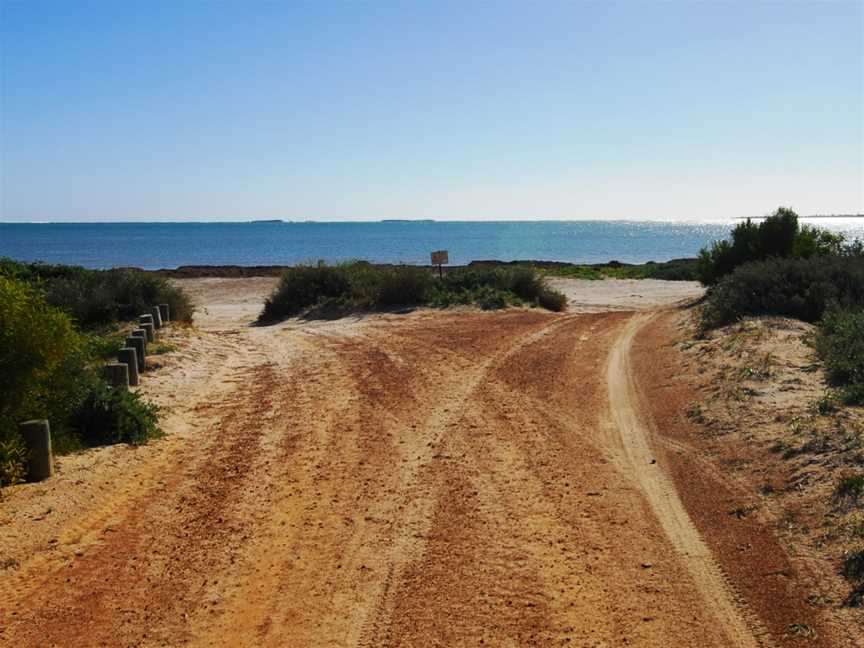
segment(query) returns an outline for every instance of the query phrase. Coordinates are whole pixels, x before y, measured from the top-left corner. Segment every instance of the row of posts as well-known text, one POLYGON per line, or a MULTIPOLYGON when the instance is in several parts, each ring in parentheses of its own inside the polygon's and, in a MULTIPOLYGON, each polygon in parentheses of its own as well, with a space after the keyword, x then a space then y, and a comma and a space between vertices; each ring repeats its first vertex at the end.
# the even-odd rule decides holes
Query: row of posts
MULTIPOLYGON (((157 329, 162 328, 169 320, 169 304, 160 304, 153 307, 150 313, 139 315, 139 328, 135 330, 126 338, 124 347, 117 352, 117 361, 104 366, 104 375, 108 383, 116 389, 128 390, 129 386, 138 386, 140 382, 140 373, 146 366, 147 344, 155 341, 157 329)), ((28 478, 32 481, 40 481, 53 476, 53 458, 51 445, 50 426, 48 420, 32 420, 19 424, 19 430, 30 455, 28 470, 28 478)))

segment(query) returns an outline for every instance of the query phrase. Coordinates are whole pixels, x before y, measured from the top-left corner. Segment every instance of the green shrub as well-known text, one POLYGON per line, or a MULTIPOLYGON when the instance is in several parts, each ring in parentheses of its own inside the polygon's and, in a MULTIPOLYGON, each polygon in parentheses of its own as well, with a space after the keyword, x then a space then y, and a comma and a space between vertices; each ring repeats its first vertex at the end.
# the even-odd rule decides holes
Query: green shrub
POLYGON ((135 270, 119 269, 102 271, 90 271, 85 274, 68 278, 58 278, 45 283, 46 300, 68 312, 82 327, 90 328, 118 321, 133 320, 143 313, 149 313, 152 306, 161 303, 168 303, 172 320, 190 321, 193 310, 187 295, 163 278, 135 270))
POLYGON ((843 236, 821 229, 807 226, 799 227, 797 214, 789 208, 781 208, 757 224, 749 219, 737 225, 731 232, 731 240, 716 241, 708 248, 703 248, 700 252, 697 265, 697 275, 704 285, 713 285, 742 265, 772 258, 810 258, 816 256, 836 255, 841 252, 844 242, 843 236))
POLYGON ((7 438, 0 438, 0 486, 8 485, 23 482, 26 476, 26 467, 28 460, 28 452, 22 440, 19 436, 15 435, 7 438))
POLYGON ((90 329, 121 321, 129 321, 150 310, 153 306, 162 303, 168 303, 172 320, 191 322, 193 307, 187 295, 164 278, 135 269, 90 270, 75 266, 60 266, 37 263, 27 264, 0 258, 0 275, 26 281, 42 290, 48 303, 61 309, 72 317, 79 326, 90 329))
MULTIPOLYGON (((59 453, 77 446, 74 431, 68 424, 81 400, 88 378, 86 339, 74 330, 69 317, 58 309, 47 304, 39 291, 26 283, 0 275, 0 442, 7 443, 5 457, 14 457, 15 440, 20 441, 17 429, 18 423, 30 419, 47 419, 51 422, 53 442, 59 453)), ((9 477, 0 475, 0 482, 8 481, 9 477)))
POLYGON ((834 384, 841 387, 844 400, 848 403, 857 404, 864 404, 864 307, 856 309, 840 310, 832 310, 825 314, 820 323, 820 328, 815 340, 815 347, 825 365, 829 380, 834 384))
POLYGON ((348 297, 351 287, 343 267, 327 265, 298 265, 288 269, 283 273, 275 291, 265 302, 264 309, 259 319, 269 320, 297 315, 310 307, 318 305, 326 299, 348 297))
POLYGON ((7 257, 0 257, 0 274, 15 279, 31 283, 61 278, 72 278, 86 274, 90 271, 80 266, 46 264, 41 262, 27 263, 16 261, 7 257))
POLYGON ((566 297, 548 287, 544 278, 528 266, 488 267, 479 266, 452 270, 439 280, 426 268, 407 266, 374 266, 365 262, 351 262, 335 266, 319 265, 300 265, 286 270, 273 294, 267 299, 259 320, 266 321, 300 314, 311 309, 331 309, 351 310, 421 305, 444 307, 455 304, 476 304, 484 308, 501 308, 511 303, 527 303, 561 311, 566 305, 566 297))
POLYGON ((842 476, 839 480, 834 491, 834 499, 855 504, 859 501, 864 493, 864 473, 851 473, 842 476))
POLYGON ((699 279, 698 274, 698 259, 674 259, 667 262, 657 263, 650 263, 644 265, 644 278, 648 278, 671 281, 696 281, 699 279))
POLYGON ((728 324, 746 316, 771 315, 787 316, 810 322, 816 322, 831 308, 864 308, 864 257, 844 256, 828 256, 805 259, 777 258, 747 264, 737 268, 710 290, 700 313, 704 329, 728 324))
POLYGON ((484 310, 498 310, 507 307, 508 303, 506 293, 496 289, 489 287, 481 291, 474 300, 478 307, 484 310))
POLYGON ((850 580, 864 580, 864 548, 862 550, 851 552, 845 556, 843 563, 843 567, 842 571, 844 576, 850 580))
POLYGON ((143 444, 149 439, 162 434, 157 424, 157 408, 153 404, 143 401, 137 393, 114 389, 101 382, 96 382, 91 388, 76 415, 76 426, 82 442, 89 446, 96 446, 120 443, 143 444))
POLYGON ((51 426, 52 445, 59 455, 87 445, 122 442, 140 443, 156 433, 156 409, 129 393, 112 392, 96 375, 90 359, 109 352, 117 340, 82 334, 74 329, 70 316, 46 302, 43 292, 33 284, 0 273, 0 487, 23 479, 27 456, 17 428, 19 423, 31 419, 48 419, 51 426))
POLYGON ((381 269, 379 287, 377 299, 377 304, 384 307, 420 304, 426 303, 433 281, 431 273, 427 269, 409 266, 399 266, 381 269))

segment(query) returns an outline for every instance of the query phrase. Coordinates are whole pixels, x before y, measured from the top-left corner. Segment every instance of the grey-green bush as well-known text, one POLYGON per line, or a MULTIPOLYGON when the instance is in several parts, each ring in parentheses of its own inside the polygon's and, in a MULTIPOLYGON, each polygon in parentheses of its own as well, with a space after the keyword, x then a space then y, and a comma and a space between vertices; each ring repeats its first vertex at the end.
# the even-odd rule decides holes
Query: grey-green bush
POLYGON ((500 308, 512 303, 526 303, 553 310, 562 310, 567 305, 565 296, 549 288, 545 279, 531 267, 470 267, 448 271, 440 281, 426 268, 407 266, 375 266, 365 262, 351 262, 335 266, 321 265, 301 265, 291 268, 284 273, 274 293, 267 299, 259 320, 265 322, 314 310, 329 311, 335 309, 344 311, 405 306, 427 305, 445 307, 454 304, 476 304, 484 308, 500 308))
POLYGON ((100 327, 119 321, 126 321, 137 318, 140 313, 149 311, 152 306, 159 303, 168 303, 173 321, 191 321, 193 307, 187 295, 164 278, 135 269, 91 270, 75 266, 62 266, 37 263, 21 263, 6 258, 0 260, 0 275, 25 281, 42 291, 48 303, 61 309, 72 317, 80 327, 88 329, 100 327))
POLYGON ((809 322, 816 322, 831 308, 864 308, 864 257, 850 256, 825 256, 806 259, 778 258, 747 264, 737 268, 709 291, 701 311, 701 320, 704 328, 711 328, 731 323, 745 316, 774 315, 791 317, 809 322))
POLYGON ((816 349, 824 363, 829 380, 836 386, 840 388, 844 401, 850 404, 864 404, 864 308, 836 310, 828 311, 820 322, 820 327, 815 342, 816 349))
POLYGON ((119 443, 142 444, 151 438, 162 434, 158 426, 157 409, 155 405, 144 401, 137 393, 114 389, 101 382, 94 384, 82 403, 76 415, 76 426, 82 442, 88 446, 106 445, 119 443))

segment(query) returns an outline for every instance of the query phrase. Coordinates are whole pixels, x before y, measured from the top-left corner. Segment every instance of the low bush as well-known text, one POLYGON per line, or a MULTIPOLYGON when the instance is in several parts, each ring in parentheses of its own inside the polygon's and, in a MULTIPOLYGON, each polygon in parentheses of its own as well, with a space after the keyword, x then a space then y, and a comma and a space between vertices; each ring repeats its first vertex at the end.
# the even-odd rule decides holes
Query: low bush
POLYGON ((674 281, 698 281, 698 259, 673 259, 667 262, 657 263, 649 263, 645 265, 644 277, 661 280, 674 281))
POLYGON ((854 584, 853 590, 850 592, 845 601, 845 605, 852 607, 861 607, 864 602, 864 548, 848 552, 843 558, 841 572, 845 578, 854 584))
POLYGON ((820 327, 815 339, 815 347, 825 365, 829 380, 840 388, 844 401, 851 404, 864 404, 864 307, 856 309, 840 310, 830 310, 821 320, 820 327))
POLYGON ((747 264, 736 269, 710 290, 700 314, 703 328, 711 328, 731 323, 745 316, 772 315, 787 316, 810 322, 817 322, 830 308, 851 309, 864 307, 864 256, 825 256, 806 259, 778 258, 747 264))
POLYGON ((342 266, 329 266, 323 265, 297 265, 284 272, 274 293, 266 299, 264 309, 259 319, 269 320, 297 315, 310 307, 318 305, 325 300, 344 297, 349 294, 350 284, 342 266))
POLYGON ((102 271, 88 271, 84 275, 49 280, 44 285, 47 301, 67 312, 84 328, 92 328, 118 321, 128 321, 136 318, 143 313, 148 313, 154 304, 168 303, 172 320, 190 321, 193 310, 190 301, 183 291, 172 285, 164 278, 135 270, 119 269, 102 271))
POLYGON ((402 306, 426 303, 433 283, 433 277, 427 269, 409 266, 399 266, 395 267, 385 268, 380 271, 376 303, 381 306, 402 306))
POLYGON ((537 304, 541 307, 554 312, 562 312, 566 309, 567 303, 567 298, 563 293, 547 287, 544 287, 540 292, 537 298, 537 304))
POLYGON ((91 389, 80 406, 76 416, 76 427, 83 445, 96 446, 120 443, 143 444, 149 439, 161 435, 157 422, 157 408, 152 404, 144 401, 135 393, 111 388, 103 383, 96 383, 91 389))
POLYGON ((38 263, 22 263, 6 259, 0 259, 0 275, 28 282, 42 290, 48 303, 61 309, 72 317, 79 326, 88 329, 100 327, 119 321, 127 321, 149 311, 152 306, 161 303, 168 303, 172 320, 191 321, 193 307, 187 295, 164 278, 135 269, 90 270, 75 266, 61 266, 38 263))
POLYGON ((298 265, 285 272, 273 294, 267 299, 259 321, 269 321, 299 314, 316 309, 352 310, 424 305, 444 307, 456 304, 475 304, 488 309, 521 303, 540 306, 552 310, 563 310, 566 305, 566 297, 548 287, 544 278, 531 268, 522 266, 502 267, 473 267, 456 269, 446 273, 442 279, 436 279, 428 269, 410 266, 375 266, 365 262, 352 262, 335 266, 319 265, 298 265))
POLYGON ((841 476, 835 488, 834 493, 834 499, 844 503, 857 504, 864 495, 864 473, 852 473, 841 476))
POLYGON ((642 264, 628 264, 614 261, 604 264, 573 264, 552 262, 546 263, 525 261, 521 262, 504 262, 482 261, 472 262, 469 268, 481 267, 510 268, 518 266, 531 268, 543 276, 572 278, 585 280, 622 279, 644 279, 648 278, 673 281, 697 281, 697 258, 684 258, 660 262, 649 261, 642 264))

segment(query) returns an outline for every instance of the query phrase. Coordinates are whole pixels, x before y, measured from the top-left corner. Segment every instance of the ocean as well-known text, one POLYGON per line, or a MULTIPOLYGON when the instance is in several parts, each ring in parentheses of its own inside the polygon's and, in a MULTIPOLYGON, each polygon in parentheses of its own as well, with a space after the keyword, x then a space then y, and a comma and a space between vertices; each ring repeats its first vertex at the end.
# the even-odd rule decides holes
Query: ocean
MULTIPOLYGON (((634 263, 695 256, 701 247, 727 235, 736 222, 723 223, 612 221, 455 222, 423 221, 343 222, 339 223, 262 221, 243 223, 57 223, 35 224, 0 223, 0 255, 20 260, 81 265, 90 268, 129 266, 147 269, 174 268, 183 265, 285 265, 322 259, 332 262, 354 259, 391 263, 428 264, 432 250, 448 250, 451 265, 462 265, 474 260, 534 260, 597 263, 613 260, 634 263)), ((802 221, 864 239, 864 219, 844 218, 821 218, 802 221)))

